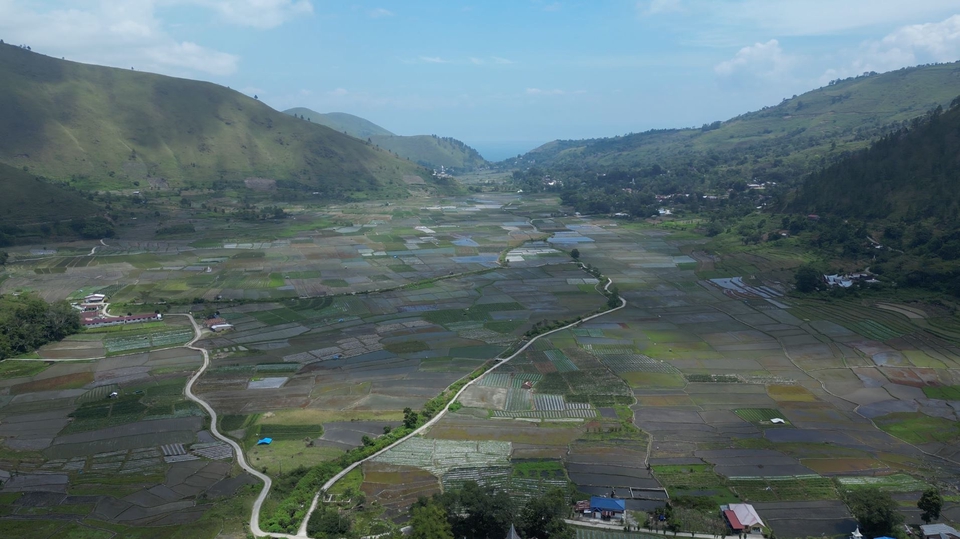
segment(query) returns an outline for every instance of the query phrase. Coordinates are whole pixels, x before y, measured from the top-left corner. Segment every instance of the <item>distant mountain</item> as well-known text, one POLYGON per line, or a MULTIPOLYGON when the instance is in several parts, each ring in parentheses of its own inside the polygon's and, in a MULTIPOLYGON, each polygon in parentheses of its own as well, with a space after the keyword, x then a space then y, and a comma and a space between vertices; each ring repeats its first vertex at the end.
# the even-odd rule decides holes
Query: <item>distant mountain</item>
POLYGON ((294 108, 284 112, 299 118, 322 124, 362 140, 367 140, 377 146, 423 166, 434 168, 444 167, 462 171, 471 169, 488 164, 475 149, 456 139, 431 135, 399 136, 365 119, 345 113, 320 113, 304 108, 294 108))
POLYGON ((529 152, 520 159, 507 160, 504 165, 526 167, 532 165, 556 169, 607 171, 643 169, 658 165, 688 185, 708 176, 781 181, 800 176, 822 160, 838 157, 845 151, 860 149, 895 124, 912 119, 939 105, 946 105, 953 99, 960 85, 960 62, 909 68, 882 74, 872 73, 840 81, 783 101, 778 105, 742 115, 726 121, 707 124, 698 129, 666 129, 602 139, 553 141, 529 152))
POLYGON ((393 133, 363 118, 346 113, 336 112, 323 114, 306 108, 294 108, 284 111, 284 113, 321 124, 356 138, 363 139, 375 136, 395 136, 393 133))
POLYGON ((247 178, 274 180, 279 188, 318 192, 331 197, 380 194, 391 195, 406 193, 404 178, 416 175, 429 179, 427 171, 365 143, 319 124, 296 120, 238 92, 214 84, 138 72, 63 61, 8 45, 0 45, 0 162, 53 179, 70 181, 75 186, 94 189, 149 188, 185 186, 242 185, 247 178))

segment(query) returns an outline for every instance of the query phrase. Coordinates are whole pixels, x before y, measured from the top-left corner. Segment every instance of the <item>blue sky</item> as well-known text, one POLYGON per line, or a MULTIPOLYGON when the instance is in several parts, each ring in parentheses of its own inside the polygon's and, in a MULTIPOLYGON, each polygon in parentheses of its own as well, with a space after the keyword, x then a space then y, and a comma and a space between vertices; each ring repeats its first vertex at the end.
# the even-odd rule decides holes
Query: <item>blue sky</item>
POLYGON ((834 78, 928 62, 960 60, 960 4, 955 0, 658 0, 620 1, 482 0, 333 2, 321 0, 0 0, 0 39, 31 45, 35 51, 71 59, 213 81, 253 95, 280 110, 301 105, 323 112, 340 111, 361 115, 399 134, 433 134, 453 136, 489 152, 523 150, 552 139, 608 136, 657 128, 690 126, 737 115, 819 86, 834 78))

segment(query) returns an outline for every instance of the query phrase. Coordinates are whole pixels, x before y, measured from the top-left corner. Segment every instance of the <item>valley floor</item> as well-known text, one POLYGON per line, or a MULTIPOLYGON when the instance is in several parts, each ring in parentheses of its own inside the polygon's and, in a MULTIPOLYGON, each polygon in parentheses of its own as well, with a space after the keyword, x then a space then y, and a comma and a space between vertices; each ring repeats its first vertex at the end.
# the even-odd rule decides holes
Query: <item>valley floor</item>
MULTIPOLYGON (((362 497, 371 502, 351 512, 360 535, 386 532, 404 519, 411 501, 473 479, 524 497, 571 484, 584 495, 617 495, 631 511, 649 512, 680 496, 707 498, 714 504, 750 502, 779 537, 846 536, 857 526, 841 500, 841 490, 873 484, 892 492, 911 523, 919 523, 918 494, 931 483, 954 495, 960 476, 960 346, 951 316, 916 306, 838 300, 831 303, 795 298, 754 259, 749 272, 726 273, 699 251, 705 239, 692 233, 598 218, 560 216, 555 198, 486 194, 468 198, 353 204, 291 212, 295 219, 255 226, 197 221, 198 239, 166 240, 128 238, 57 246, 41 255, 14 252, 1 285, 3 293, 33 289, 48 299, 78 298, 98 290, 124 311, 193 311, 198 320, 213 315, 233 327, 197 342, 213 360, 194 390, 220 414, 219 428, 240 443, 250 464, 275 479, 260 520, 270 522, 299 479, 297 468, 330 461, 402 425, 405 409, 418 410, 453 383, 510 350, 530 331, 604 310, 608 299, 597 290, 609 276, 628 307, 538 340, 519 356, 471 385, 437 425, 365 464, 336 484, 324 502, 350 508, 362 497), (573 247, 595 274, 570 261, 573 247)), ((0 362, 0 470, 11 475, 0 489, 0 532, 22 537, 164 537, 241 536, 259 483, 234 465, 232 449, 210 435, 207 415, 182 394, 187 377, 201 365, 201 354, 182 347, 194 334, 182 317, 165 317, 164 321, 87 331, 37 351, 36 362, 0 362)), ((691 531, 723 534, 716 510, 689 512, 691 531)), ((948 496, 943 518, 960 522, 960 498, 948 496)))

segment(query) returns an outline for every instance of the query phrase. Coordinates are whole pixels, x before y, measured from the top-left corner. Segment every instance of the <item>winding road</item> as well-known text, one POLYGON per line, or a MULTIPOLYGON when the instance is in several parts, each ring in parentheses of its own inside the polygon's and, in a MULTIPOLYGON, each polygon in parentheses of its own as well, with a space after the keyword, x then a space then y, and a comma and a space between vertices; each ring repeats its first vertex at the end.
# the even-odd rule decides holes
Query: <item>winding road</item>
MULTIPOLYGON (((422 434, 438 422, 449 410, 450 405, 458 399, 465 390, 481 380, 488 374, 521 354, 538 339, 573 327, 624 308, 628 303, 622 296, 620 305, 559 328, 535 336, 507 358, 502 359, 481 375, 464 385, 442 410, 429 421, 406 436, 368 457, 354 463, 347 467, 325 483, 313 498, 310 508, 299 527, 296 535, 263 531, 258 523, 262 506, 270 491, 272 484, 272 479, 249 465, 239 444, 219 431, 217 425, 217 414, 209 404, 194 394, 193 388, 198 379, 202 376, 210 364, 209 351, 194 345, 202 336, 202 329, 191 314, 173 314, 169 316, 188 316, 196 336, 183 347, 200 352, 203 357, 203 365, 188 381, 185 387, 185 396, 200 405, 210 415, 210 430, 213 436, 229 444, 236 454, 238 463, 242 469, 263 481, 263 487, 253 505, 249 523, 251 532, 257 537, 275 537, 287 539, 303 539, 308 537, 307 528, 310 517, 317 507, 321 496, 339 480, 365 462, 377 457, 411 438, 422 434)), ((613 282, 609 279, 603 290, 608 291, 613 282)))

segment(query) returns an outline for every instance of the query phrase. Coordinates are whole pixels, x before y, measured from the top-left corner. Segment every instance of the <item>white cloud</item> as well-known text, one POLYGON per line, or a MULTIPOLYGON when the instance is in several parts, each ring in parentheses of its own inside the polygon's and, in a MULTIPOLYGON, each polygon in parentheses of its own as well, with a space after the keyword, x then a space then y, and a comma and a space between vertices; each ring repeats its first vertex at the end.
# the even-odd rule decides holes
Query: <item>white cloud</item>
POLYGON ((951 62, 960 59, 960 15, 955 15, 940 22, 910 25, 901 27, 879 40, 871 40, 863 43, 852 55, 853 57, 845 67, 828 69, 821 78, 821 84, 833 79, 846 77, 872 71, 882 72, 919 64, 938 62, 951 62))
POLYGON ((312 3, 308 0, 179 0, 188 3, 193 3, 205 6, 214 10, 228 23, 262 29, 268 29, 277 27, 288 21, 300 16, 311 14, 313 10, 312 3))
POLYGON ((155 15, 155 0, 128 0, 121 2, 75 3, 73 7, 40 9, 34 4, 25 0, 0 0, 0 33, 8 42, 28 44, 37 52, 123 68, 134 67, 139 70, 179 75, 202 73, 217 75, 229 75, 237 70, 239 60, 237 56, 205 47, 194 42, 177 40, 167 33, 161 22, 155 15))
POLYGON ((342 88, 337 88, 326 93, 330 96, 333 97, 342 97, 348 95, 349 93, 346 89, 342 88))
POLYGON ((148 58, 158 65, 177 67, 199 72, 204 72, 216 75, 228 75, 234 73, 237 68, 238 58, 230 54, 208 49, 191 42, 180 42, 182 43, 163 44, 153 47, 149 47, 144 50, 148 58))
POLYGON ((515 62, 509 59, 495 56, 491 58, 494 63, 496 64, 505 65, 514 64, 515 62))
POLYGON ((771 77, 783 74, 791 63, 791 59, 783 53, 778 40, 772 39, 765 43, 757 43, 740 49, 732 59, 717 64, 714 69, 717 74, 724 77, 730 77, 738 75, 744 75, 764 77, 771 77))
POLYGON ((482 65, 485 63, 483 59, 474 57, 470 57, 469 60, 472 64, 477 65, 482 65))
POLYGON ((391 17, 395 15, 395 13, 391 11, 384 8, 377 8, 367 12, 371 18, 382 18, 391 17))
POLYGON ((559 11, 562 7, 562 6, 559 2, 555 2, 550 4, 543 7, 542 9, 543 11, 552 12, 559 11))
POLYGON ((774 35, 820 35, 840 33, 845 30, 900 23, 905 20, 914 20, 941 16, 946 12, 957 12, 957 0, 926 0, 910 2, 900 1, 856 0, 784 0, 780 1, 762 0, 740 0, 732 2, 717 2, 713 0, 692 0, 691 10, 706 14, 715 24, 730 23, 741 24, 753 29, 760 29, 774 35))
POLYGON ((421 63, 442 64, 451 63, 450 60, 446 60, 442 58, 436 57, 421 56, 417 58, 421 63))

